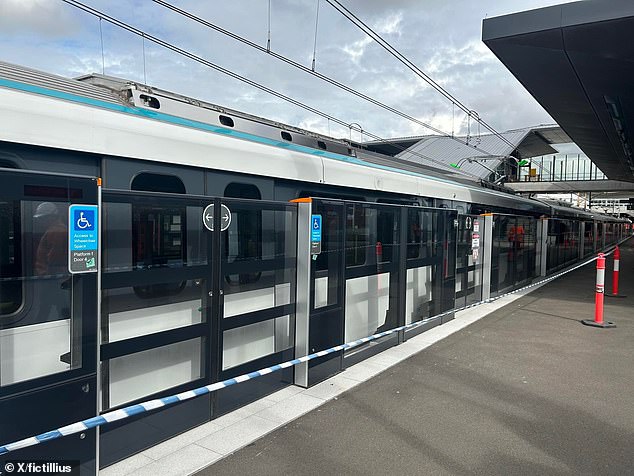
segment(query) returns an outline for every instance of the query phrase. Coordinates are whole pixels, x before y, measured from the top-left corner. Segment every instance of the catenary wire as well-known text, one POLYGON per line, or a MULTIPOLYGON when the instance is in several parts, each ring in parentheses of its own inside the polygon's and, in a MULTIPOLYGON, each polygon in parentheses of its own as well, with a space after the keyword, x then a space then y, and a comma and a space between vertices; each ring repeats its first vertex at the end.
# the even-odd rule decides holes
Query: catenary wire
MULTIPOLYGON (((382 102, 330 77, 305 66, 285 56, 271 50, 268 45, 266 49, 260 45, 237 34, 219 26, 192 13, 169 3, 163 0, 151 0, 155 3, 176 13, 213 30, 259 51, 268 54, 274 58, 330 84, 377 106, 406 119, 442 136, 450 138, 464 145, 466 145, 486 155, 492 155, 490 152, 472 145, 458 137, 446 132, 382 102)), ((314 52, 313 54, 313 65, 314 63, 314 52)), ((447 164, 442 163, 446 168, 447 164)))
MULTIPOLYGON (((398 146, 379 136, 350 123, 344 121, 261 84, 203 58, 173 44, 152 35, 80 2, 76 0, 61 0, 61 1, 134 34, 145 38, 163 47, 233 78, 306 110, 314 114, 352 130, 360 132, 376 140, 390 145, 405 152, 405 147, 398 146)), ((418 152, 412 152, 412 154, 441 166, 445 171, 458 172, 463 175, 478 179, 476 175, 463 171, 450 169, 448 165, 418 152)))
MULTIPOLYGON (((337 0, 326 0, 329 4, 356 26, 369 36, 393 56, 406 66, 438 92, 461 109, 470 116, 473 116, 474 111, 470 109, 451 94, 400 52, 384 39, 365 23, 337 0)), ((477 116, 477 122, 481 124, 488 130, 509 145, 513 147, 514 145, 504 137, 484 120, 477 116)))
MULTIPOLYGON (((488 151, 478 147, 454 135, 454 131, 450 134, 401 111, 383 103, 327 76, 315 71, 314 66, 315 51, 313 55, 313 67, 309 68, 291 59, 271 50, 269 41, 266 48, 239 35, 221 27, 207 20, 201 18, 188 11, 175 6, 163 0, 151 0, 155 3, 198 23, 257 50, 265 53, 298 69, 345 91, 428 129, 444 137, 448 137, 464 145, 468 146, 490 158, 497 158, 488 151)), ((515 147, 513 143, 505 139, 501 134, 497 133, 496 137, 501 137, 508 144, 515 147)), ((463 122, 473 117, 473 111, 469 111, 463 122)), ((539 163, 539 168, 547 173, 551 172, 539 163)), ((407 149, 401 148, 390 142, 392 146, 402 151, 407 149)), ((455 104, 452 100, 452 115, 455 104)), ((446 169, 448 164, 443 164, 446 169)), ((480 163, 475 159, 474 162, 480 163)), ((479 117, 476 112, 478 121, 479 117)))

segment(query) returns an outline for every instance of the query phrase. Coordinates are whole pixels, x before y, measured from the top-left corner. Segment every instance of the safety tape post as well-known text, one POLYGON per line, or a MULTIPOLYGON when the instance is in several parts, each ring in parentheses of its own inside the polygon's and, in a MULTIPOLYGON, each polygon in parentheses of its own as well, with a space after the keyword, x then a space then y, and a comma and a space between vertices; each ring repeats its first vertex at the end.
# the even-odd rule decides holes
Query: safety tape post
POLYGON ((598 257, 594 257, 580 264, 542 280, 503 294, 461 307, 452 309, 428 318, 327 349, 249 373, 177 394, 132 405, 100 415, 53 430, 0 446, 0 456, 10 452, 78 433, 116 421, 122 420, 138 414, 165 407, 203 395, 211 393, 227 387, 322 357, 329 354, 356 347, 365 343, 405 330, 410 330, 448 315, 454 313, 496 301, 510 295, 518 293, 535 286, 549 282, 595 261, 598 257))

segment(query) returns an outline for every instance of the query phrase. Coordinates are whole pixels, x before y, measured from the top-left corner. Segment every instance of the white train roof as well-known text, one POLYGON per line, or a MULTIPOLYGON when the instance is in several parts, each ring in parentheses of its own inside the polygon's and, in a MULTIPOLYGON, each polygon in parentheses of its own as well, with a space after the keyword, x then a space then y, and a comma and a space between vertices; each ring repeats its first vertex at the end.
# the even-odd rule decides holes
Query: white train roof
POLYGON ((546 213, 549 207, 536 201, 515 196, 505 192, 486 189, 460 176, 444 176, 432 169, 410 164, 403 164, 392 158, 355 149, 345 142, 155 89, 114 78, 92 75, 74 80, 0 62, 0 140, 108 155, 170 163, 299 181, 479 203, 546 213))

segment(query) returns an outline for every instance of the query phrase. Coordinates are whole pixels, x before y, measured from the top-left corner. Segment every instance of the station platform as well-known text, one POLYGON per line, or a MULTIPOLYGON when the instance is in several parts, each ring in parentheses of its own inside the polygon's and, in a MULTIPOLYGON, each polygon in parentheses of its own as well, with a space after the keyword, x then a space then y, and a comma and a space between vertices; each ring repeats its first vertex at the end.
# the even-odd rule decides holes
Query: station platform
MULTIPOLYGON (((634 292, 634 239, 621 245, 621 291, 627 298, 606 298, 605 319, 616 322, 614 330, 583 326, 580 320, 594 318, 595 262, 540 286, 458 313, 453 321, 433 329, 369 359, 310 389, 288 388, 105 469, 101 474, 197 474, 201 475, 246 474, 270 475, 289 474, 569 474, 629 474, 634 464, 634 292)), ((612 259, 606 260, 606 291, 611 291, 612 259)))

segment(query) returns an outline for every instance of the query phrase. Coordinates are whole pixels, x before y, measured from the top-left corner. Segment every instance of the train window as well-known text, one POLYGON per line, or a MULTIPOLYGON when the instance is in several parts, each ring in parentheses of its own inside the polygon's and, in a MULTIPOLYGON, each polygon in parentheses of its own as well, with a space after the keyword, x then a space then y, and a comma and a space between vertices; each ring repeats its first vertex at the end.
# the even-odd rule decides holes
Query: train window
POLYGON ((421 217, 422 221, 420 226, 421 244, 421 249, 422 253, 418 258, 430 258, 439 254, 443 245, 443 241, 438 221, 440 216, 440 212, 430 211, 421 212, 421 217))
POLYGON ((364 197, 338 194, 318 192, 319 191, 307 191, 305 190, 298 193, 297 198, 307 198, 307 197, 332 199, 339 200, 345 200, 356 201, 361 202, 366 201, 364 197))
POLYGON ((226 197, 259 200, 261 199, 261 194, 259 190, 255 185, 233 182, 228 185, 225 189, 224 196, 226 197))
POLYGON ((422 237, 421 228, 421 212, 418 210, 409 208, 408 213, 407 228, 408 232, 407 247, 407 258, 410 259, 420 258, 421 252, 422 237))
POLYGON ((368 221, 368 214, 376 211, 357 204, 349 204, 347 208, 346 233, 346 266, 357 266, 365 264, 370 242, 370 231, 368 221))
POLYGON ((0 316, 13 314, 21 307, 22 301, 22 283, 19 278, 21 275, 21 262, 20 243, 19 236, 16 236, 20 229, 20 210, 18 202, 0 202, 0 316))
POLYGON ((132 181, 131 186, 132 190, 183 194, 187 192, 181 179, 172 175, 159 174, 143 172, 136 175, 132 181))
POLYGON ((327 148, 326 144, 322 141, 318 141, 317 144, 320 149, 324 150, 328 149, 327 148))
POLYGON ((28 184, 24 186, 24 195, 28 197, 50 198, 67 199, 79 199, 83 198, 83 191, 77 188, 59 187, 51 186, 29 185, 28 184))
POLYGON ((419 205, 414 201, 412 200, 398 199, 380 199, 376 201, 378 202, 376 203, 382 203, 389 204, 402 205, 415 206, 419 205))
MULTIPOLYGON (((241 209, 237 207, 232 212, 232 223, 228 230, 224 244, 224 252, 228 263, 262 259, 262 211, 253 209, 241 209)), ((224 197, 260 200, 261 196, 259 189, 251 184, 231 183, 225 188, 224 197)), ((245 273, 237 275, 229 275, 225 277, 226 281, 232 285, 253 283, 259 279, 261 273, 245 273)))
POLYGON ((234 127, 234 123, 233 119, 229 117, 224 115, 220 115, 219 118, 221 124, 228 127, 234 127))
POLYGON ((398 240, 395 239, 396 229, 395 210, 391 209, 385 210, 379 208, 377 219, 377 242, 376 246, 377 262, 391 262, 393 255, 393 249, 398 240))
MULTIPOLYGON (((167 206, 154 204, 150 201, 144 203, 134 203, 132 209, 132 232, 133 248, 132 258, 134 268, 146 268, 182 265, 186 262, 186 207, 173 204, 167 206)), ((141 173, 135 177, 132 183, 132 189, 137 190, 170 193, 185 193, 185 186, 179 178, 174 176, 148 173, 141 173)), ((134 288, 140 297, 151 298, 156 296, 178 294, 186 283, 179 283, 175 285, 158 285, 138 286, 134 288)))
POLYGON ((183 250, 184 222, 184 209, 180 207, 169 207, 146 205, 134 205, 133 215, 134 261, 135 266, 145 267, 172 264, 176 261, 184 261, 183 250))
POLYGON ((336 266, 338 266, 338 254, 339 248, 338 243, 341 237, 342 231, 338 221, 339 215, 338 210, 331 205, 320 204, 320 209, 316 212, 322 215, 322 252, 316 256, 315 263, 315 271, 328 271, 332 266, 332 273, 335 273, 336 266))
POLYGON ((289 141, 293 142, 292 141, 292 137, 291 134, 285 131, 283 131, 281 132, 281 136, 284 140, 289 141))

